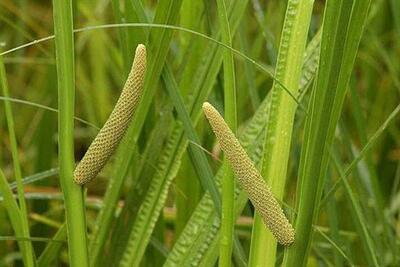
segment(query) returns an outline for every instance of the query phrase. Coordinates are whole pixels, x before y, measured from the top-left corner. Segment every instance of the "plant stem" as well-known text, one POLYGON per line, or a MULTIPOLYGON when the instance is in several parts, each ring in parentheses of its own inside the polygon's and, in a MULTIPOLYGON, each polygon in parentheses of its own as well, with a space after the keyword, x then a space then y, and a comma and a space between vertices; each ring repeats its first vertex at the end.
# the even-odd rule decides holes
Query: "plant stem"
POLYGON ((350 1, 344 0, 328 0, 326 4, 321 42, 321 50, 319 68, 312 94, 306 122, 305 135, 300 162, 297 200, 298 204, 298 211, 295 228, 296 232, 296 240, 292 246, 288 248, 284 256, 283 266, 306 266, 311 245, 312 237, 312 227, 318 217, 319 209, 318 209, 322 193, 329 160, 331 147, 333 142, 336 127, 341 111, 356 55, 371 1, 361 0, 350 1))
POLYGON ((58 127, 60 180, 64 198, 66 213, 70 266, 78 266, 83 267, 88 266, 88 256, 86 230, 85 213, 83 197, 83 188, 73 182, 74 158, 74 144, 73 140, 74 126, 74 108, 75 86, 74 53, 73 24, 72 0, 53 0, 54 26, 55 36, 56 58, 58 85, 58 99, 59 111, 58 118, 59 120, 58 127))
MULTIPOLYGON (((262 169, 262 175, 271 187, 274 196, 280 201, 283 199, 287 173, 287 168, 290 151, 291 140, 293 125, 297 104, 283 89, 280 85, 275 82, 272 89, 271 110, 269 115, 265 141, 262 169)), ((313 0, 290 0, 288 3, 281 38, 276 68, 275 73, 275 77, 279 80, 290 90, 293 95, 298 96, 299 85, 303 63, 308 31, 313 7, 313 0)), ((271 232, 267 229, 258 213, 256 213, 253 229, 250 257, 250 266, 275 266, 277 242, 271 232)))
MULTIPOLYGON (((220 255, 219 266, 231 266, 231 259, 233 239, 234 219, 234 192, 235 184, 232 170, 231 170, 225 157, 224 159, 224 175, 222 183, 222 207, 221 230, 220 255)), ((224 50, 223 55, 224 87, 225 120, 234 133, 236 133, 236 99, 235 74, 233 56, 232 52, 229 50, 224 50)), ((221 30, 222 42, 229 46, 232 46, 232 40, 226 6, 225 0, 217 0, 218 14, 221 30)))
MULTIPOLYGON (((26 203, 24 195, 24 190, 20 163, 18 153, 17 143, 14 124, 13 114, 11 104, 9 100, 5 100, 4 105, 9 136, 14 169, 15 179, 16 177, 17 191, 20 212, 21 226, 22 233, 24 238, 30 238, 29 226, 27 214, 27 210, 26 203)), ((33 251, 31 242, 26 241, 22 243, 24 247, 23 252, 23 256, 24 262, 26 266, 34 266, 36 260, 33 251)), ((6 73, 4 64, 2 56, 0 56, 0 76, 2 92, 3 96, 7 98, 9 95, 8 83, 6 77, 6 73)))

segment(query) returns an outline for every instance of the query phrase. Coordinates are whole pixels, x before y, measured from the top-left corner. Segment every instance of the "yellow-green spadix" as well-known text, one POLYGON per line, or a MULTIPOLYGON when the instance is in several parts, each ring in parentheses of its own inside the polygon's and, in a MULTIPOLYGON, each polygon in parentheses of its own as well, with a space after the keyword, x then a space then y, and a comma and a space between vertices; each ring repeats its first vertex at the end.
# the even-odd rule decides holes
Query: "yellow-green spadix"
POLYGON ((269 228, 279 243, 283 245, 289 245, 294 242, 295 234, 293 227, 289 222, 279 204, 273 195, 270 188, 266 183, 237 139, 217 110, 207 102, 203 104, 203 110, 221 147, 225 154, 234 172, 238 179, 241 186, 246 192, 250 200, 268 228, 269 228))
POLYGON ((78 184, 82 185, 87 183, 94 179, 104 166, 114 151, 124 135, 125 132, 140 100, 146 68, 146 49, 144 45, 140 44, 136 49, 133 65, 120 96, 112 112, 102 128, 97 135, 89 147, 84 156, 74 171, 74 181, 78 184))

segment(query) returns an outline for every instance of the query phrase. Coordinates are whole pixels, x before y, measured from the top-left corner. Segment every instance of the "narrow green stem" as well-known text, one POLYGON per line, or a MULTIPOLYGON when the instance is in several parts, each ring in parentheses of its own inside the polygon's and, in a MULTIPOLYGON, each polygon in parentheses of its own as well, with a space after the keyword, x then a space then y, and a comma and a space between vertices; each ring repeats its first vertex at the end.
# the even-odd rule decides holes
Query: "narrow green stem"
MULTIPOLYGON (((306 266, 310 250, 313 233, 312 225, 317 222, 319 211, 319 207, 330 157, 331 148, 335 135, 336 128, 341 112, 360 41, 371 1, 361 0, 350 1, 344 0, 327 0, 325 8, 321 41, 321 49, 319 67, 313 91, 305 124, 305 137, 300 159, 297 205, 297 214, 295 227, 296 233, 296 241, 285 252, 282 266, 289 267, 296 266, 306 266)), ((369 262, 369 266, 375 266, 369 262)))
MULTIPOLYGON (((30 235, 26 203, 24 195, 24 190, 20 163, 18 153, 17 143, 14 124, 13 114, 10 100, 4 100, 4 105, 9 136, 12 156, 14 169, 14 173, 16 178, 17 190, 19 206, 21 217, 20 215, 23 236, 29 239, 30 235)), ((35 258, 32 247, 32 243, 27 241, 28 242, 23 242, 24 246, 23 256, 24 262, 26 266, 35 266, 35 258)), ((0 76, 2 92, 3 96, 7 98, 9 97, 9 93, 8 84, 6 77, 6 73, 4 64, 2 56, 0 56, 0 76)))
MULTIPOLYGON (((120 171, 127 168, 127 165, 130 160, 123 160, 125 157, 121 157, 116 160, 115 166, 119 166, 117 173, 122 173, 122 177, 118 175, 119 179, 114 178, 110 180, 104 199, 106 200, 105 204, 98 214, 92 234, 93 238, 91 238, 89 245, 89 250, 91 251, 90 258, 90 266, 96 266, 100 258, 99 255, 101 254, 107 239, 115 212, 115 206, 118 200, 120 192, 118 189, 123 183, 123 179, 125 172, 120 171)), ((121 50, 123 62, 123 77, 127 78, 131 67, 129 53, 127 43, 126 28, 118 28, 118 36, 119 46, 121 50)), ((123 14, 121 14, 120 5, 120 1, 116 0, 111 1, 114 18, 118 23, 123 23, 123 14)), ((131 129, 128 129, 127 136, 131 136, 131 129)), ((129 141, 121 141, 127 143, 129 141)), ((128 145, 124 146, 128 148, 128 145)))
MULTIPOLYGON (((287 168, 289 157, 293 125, 297 104, 283 89, 278 83, 274 82, 272 90, 271 109, 269 114, 265 142, 262 169, 262 175, 271 187, 275 197, 280 201, 283 199, 287 173, 287 168)), ((293 95, 297 96, 299 92, 299 86, 308 32, 313 6, 313 0, 290 0, 288 3, 283 27, 275 73, 275 77, 284 84, 293 95)), ((275 266, 277 243, 271 232, 266 228, 260 216, 256 214, 253 228, 250 258, 250 266, 275 266)))
MULTIPOLYGON (((120 47, 122 51, 123 59, 123 65, 124 77, 127 77, 129 73, 130 67, 130 61, 129 52, 126 29, 122 28, 118 30, 118 35, 119 39, 120 47)), ((122 23, 124 21, 123 18, 123 14, 121 13, 120 6, 120 1, 116 0, 111 0, 112 10, 113 10, 114 18, 118 23, 122 23)))
POLYGON ((74 145, 73 141, 74 125, 74 108, 75 86, 73 23, 72 0, 53 0, 54 24, 56 54, 56 58, 58 85, 58 98, 59 112, 58 117, 59 121, 58 126, 59 154, 60 180, 63 192, 66 212, 70 266, 78 266, 83 267, 88 266, 88 256, 86 230, 85 213, 83 197, 83 188, 73 182, 74 158, 74 145))
MULTIPOLYGON (((221 230, 219 266, 231 266, 231 259, 233 239, 234 219, 234 190, 235 186, 233 173, 225 157, 224 162, 224 175, 222 183, 222 209, 221 230)), ((233 55, 230 50, 224 50, 223 55, 224 85, 224 90, 225 120, 234 133, 236 131, 237 126, 236 111, 236 100, 235 73, 233 55)), ((232 46, 232 39, 225 0, 217 0, 218 13, 222 36, 222 42, 228 46, 232 46)))

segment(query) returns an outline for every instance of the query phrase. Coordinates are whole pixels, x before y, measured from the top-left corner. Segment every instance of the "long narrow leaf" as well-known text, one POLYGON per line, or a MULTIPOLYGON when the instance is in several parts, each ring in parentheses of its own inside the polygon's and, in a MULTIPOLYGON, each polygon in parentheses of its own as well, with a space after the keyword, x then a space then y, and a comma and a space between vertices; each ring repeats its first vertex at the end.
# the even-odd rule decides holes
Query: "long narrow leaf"
MULTIPOLYGON (((169 256, 166 261, 165 266, 183 266, 193 264, 207 267, 214 264, 218 256, 218 246, 220 228, 219 221, 209 194, 205 194, 195 210, 181 235, 175 244, 169 256)), ((239 136, 239 140, 254 162, 259 162, 262 155, 262 146, 265 135, 266 118, 270 107, 270 95, 262 103, 257 110, 251 121, 239 136)), ((313 78, 316 71, 319 55, 319 36, 318 34, 310 44, 306 52, 305 63, 301 80, 301 92, 305 93, 309 83, 313 78)), ((239 216, 247 201, 246 195, 241 192, 235 200, 235 216, 239 216)), ((221 171, 216 176, 217 183, 221 177, 221 171)))
MULTIPOLYGON (((271 109, 268 115, 268 121, 265 140, 261 174, 270 186, 275 197, 280 201, 283 199, 285 188, 290 149, 292 141, 292 132, 297 105, 289 95, 284 91, 280 85, 274 82, 271 94, 271 109)), ((301 75, 308 32, 313 6, 313 1, 307 0, 298 1, 294 0, 288 2, 278 55, 277 63, 275 69, 275 75, 290 91, 295 96, 299 95, 301 75)), ((271 232, 267 230, 263 224, 261 217, 256 213, 254 222, 250 255, 250 266, 259 266, 264 264, 272 267, 275 263, 277 243, 271 232)))
POLYGON ((305 266, 310 247, 312 235, 312 223, 316 221, 318 213, 318 206, 321 196, 328 163, 330 147, 332 143, 336 126, 342 107, 347 86, 362 33, 363 26, 367 16, 370 1, 336 1, 328 0, 326 5, 321 44, 321 51, 319 68, 306 121, 305 140, 302 151, 299 174, 298 198, 298 214, 295 227, 297 241, 286 252, 283 266, 305 266))
MULTIPOLYGON (((11 152, 13 161, 14 169, 16 180, 18 197, 20 213, 21 227, 22 232, 24 236, 29 238, 30 234, 28 220, 27 215, 28 217, 26 203, 24 195, 24 190, 22 178, 21 167, 18 152, 13 115, 11 104, 7 99, 4 103, 5 112, 9 135, 11 148, 11 152)), ((32 245, 29 241, 22 243, 24 247, 23 251, 23 255, 24 263, 29 267, 33 267, 36 261, 33 250, 32 245)), ((2 92, 5 97, 9 97, 9 92, 8 85, 5 68, 2 55, 0 58, 0 80, 2 92)))
POLYGON ((73 137, 74 119, 75 79, 74 54, 73 22, 72 5, 72 0, 60 1, 62 0, 53 0, 54 10, 54 21, 56 52, 56 56, 58 87, 58 105, 59 103, 58 124, 59 156, 60 179, 65 201, 66 220, 68 232, 68 241, 70 265, 86 267, 89 264, 88 257, 86 231, 86 220, 82 187, 73 182, 74 158, 74 141, 73 137))

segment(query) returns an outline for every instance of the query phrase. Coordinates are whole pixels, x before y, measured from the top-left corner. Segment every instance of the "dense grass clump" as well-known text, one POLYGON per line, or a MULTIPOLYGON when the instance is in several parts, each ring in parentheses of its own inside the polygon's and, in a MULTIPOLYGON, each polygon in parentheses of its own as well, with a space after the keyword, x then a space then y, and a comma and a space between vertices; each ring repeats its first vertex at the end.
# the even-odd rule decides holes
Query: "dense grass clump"
POLYGON ((54 0, 50 2, 34 0, 0 0, 0 22, 0 126, 0 266, 167 266, 249 266, 253 267, 268 266, 400 266, 400 146, 399 111, 400 3, 395 0, 270 0, 162 0, 106 0, 94 1, 54 0))

